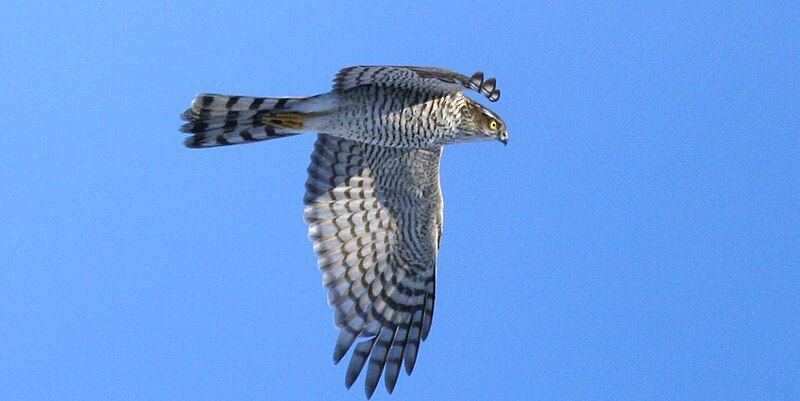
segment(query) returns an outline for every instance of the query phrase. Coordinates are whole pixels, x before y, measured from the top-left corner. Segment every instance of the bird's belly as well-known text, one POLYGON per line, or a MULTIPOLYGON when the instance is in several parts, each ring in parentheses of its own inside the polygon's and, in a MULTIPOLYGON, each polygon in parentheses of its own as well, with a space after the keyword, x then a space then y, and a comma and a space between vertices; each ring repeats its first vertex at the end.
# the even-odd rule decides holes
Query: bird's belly
POLYGON ((385 88, 366 87, 359 91, 345 92, 336 111, 308 122, 319 132, 368 144, 392 147, 415 148, 426 148, 438 146, 453 130, 441 109, 441 98, 430 97, 411 91, 390 91, 385 88))

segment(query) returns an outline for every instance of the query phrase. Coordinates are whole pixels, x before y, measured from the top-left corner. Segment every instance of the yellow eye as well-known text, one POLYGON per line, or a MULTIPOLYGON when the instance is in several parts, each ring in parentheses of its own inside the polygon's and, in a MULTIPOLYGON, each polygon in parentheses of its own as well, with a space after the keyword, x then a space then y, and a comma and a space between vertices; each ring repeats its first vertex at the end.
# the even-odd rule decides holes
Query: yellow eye
POLYGON ((490 120, 488 124, 488 128, 493 131, 498 129, 499 127, 499 123, 495 120, 490 120))

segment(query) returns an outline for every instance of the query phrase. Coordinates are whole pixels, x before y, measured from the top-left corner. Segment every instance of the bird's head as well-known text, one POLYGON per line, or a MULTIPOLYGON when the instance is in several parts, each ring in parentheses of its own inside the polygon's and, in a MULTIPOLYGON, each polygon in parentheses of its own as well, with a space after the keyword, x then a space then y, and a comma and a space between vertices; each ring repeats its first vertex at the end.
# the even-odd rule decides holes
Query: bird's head
POLYGON ((497 140, 503 143, 504 145, 508 143, 508 133, 505 124, 499 116, 495 113, 476 102, 469 101, 463 113, 463 117, 459 126, 459 132, 462 140, 471 141, 480 141, 497 140))

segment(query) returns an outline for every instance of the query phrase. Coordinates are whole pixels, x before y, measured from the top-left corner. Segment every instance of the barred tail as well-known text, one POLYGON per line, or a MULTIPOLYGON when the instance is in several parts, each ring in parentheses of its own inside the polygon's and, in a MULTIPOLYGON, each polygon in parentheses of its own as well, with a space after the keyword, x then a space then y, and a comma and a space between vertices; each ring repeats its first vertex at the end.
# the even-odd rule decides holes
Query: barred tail
POLYGON ((193 101, 191 107, 182 114, 182 119, 188 122, 180 127, 180 131, 191 134, 185 141, 186 146, 192 148, 200 148, 254 142, 296 135, 303 131, 303 114, 294 112, 294 108, 306 98, 298 98, 282 97, 278 98, 231 96, 212 94, 200 94, 193 101))

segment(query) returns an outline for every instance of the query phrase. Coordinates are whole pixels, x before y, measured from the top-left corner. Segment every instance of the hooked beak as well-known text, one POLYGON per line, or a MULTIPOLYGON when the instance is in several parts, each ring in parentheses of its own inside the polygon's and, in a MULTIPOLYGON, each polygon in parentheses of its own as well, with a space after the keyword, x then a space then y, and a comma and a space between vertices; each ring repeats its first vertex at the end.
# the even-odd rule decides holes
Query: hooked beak
POLYGON ((498 140, 504 144, 505 145, 509 144, 508 143, 508 133, 505 131, 504 131, 498 134, 498 140))

